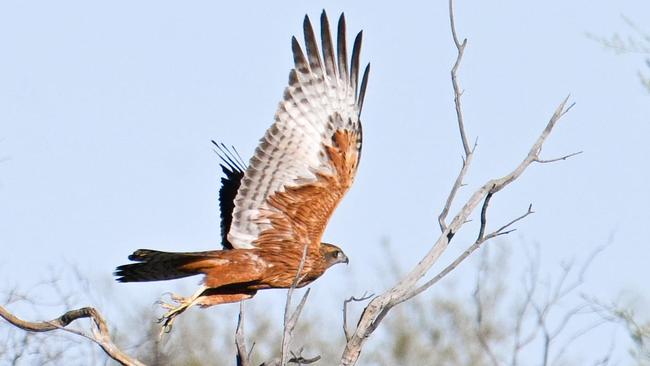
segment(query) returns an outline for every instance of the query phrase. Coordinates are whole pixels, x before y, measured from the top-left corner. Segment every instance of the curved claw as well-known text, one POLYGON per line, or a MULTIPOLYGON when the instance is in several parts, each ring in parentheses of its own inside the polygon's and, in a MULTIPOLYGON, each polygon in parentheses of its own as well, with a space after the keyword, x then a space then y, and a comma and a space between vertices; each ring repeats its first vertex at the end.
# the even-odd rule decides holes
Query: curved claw
POLYGON ((167 333, 167 334, 171 332, 176 316, 183 312, 187 308, 180 307, 175 309, 168 305, 171 309, 171 311, 167 312, 157 319, 157 323, 162 323, 161 330, 159 334, 159 339, 162 339, 163 335, 167 333))
POLYGON ((171 332, 173 326, 174 318, 174 317, 168 318, 170 317, 164 317, 164 316, 159 319, 158 318, 158 323, 163 323, 159 335, 159 339, 162 339, 162 336, 171 332))
POLYGON ((183 297, 170 292, 162 295, 169 295, 171 299, 170 303, 159 300, 155 303, 168 311, 161 316, 158 320, 158 323, 162 323, 162 328, 159 337, 160 339, 164 333, 169 333, 171 330, 176 317, 197 303, 199 298, 205 289, 205 287, 201 287, 195 294, 189 297, 183 297))

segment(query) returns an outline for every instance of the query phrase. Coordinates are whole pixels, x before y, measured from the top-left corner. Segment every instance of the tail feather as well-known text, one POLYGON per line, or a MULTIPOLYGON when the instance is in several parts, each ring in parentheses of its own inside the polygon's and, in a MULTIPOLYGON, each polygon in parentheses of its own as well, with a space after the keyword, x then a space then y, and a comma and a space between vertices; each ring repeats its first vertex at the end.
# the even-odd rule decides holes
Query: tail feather
POLYGON ((119 266, 114 273, 118 282, 138 282, 168 280, 186 277, 200 274, 200 272, 184 269, 185 265, 204 258, 208 252, 189 252, 181 253, 167 252, 145 249, 139 249, 129 256, 129 260, 139 262, 119 266))

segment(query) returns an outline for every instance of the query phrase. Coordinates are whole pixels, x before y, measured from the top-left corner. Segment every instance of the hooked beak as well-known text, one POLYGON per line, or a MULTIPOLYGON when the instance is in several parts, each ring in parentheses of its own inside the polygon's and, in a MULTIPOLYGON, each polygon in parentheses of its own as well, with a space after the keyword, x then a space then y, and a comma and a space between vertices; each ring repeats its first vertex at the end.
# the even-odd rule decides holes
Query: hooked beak
POLYGON ((341 262, 346 264, 347 265, 349 264, 349 260, 347 256, 343 255, 345 256, 344 259, 341 260, 341 262))

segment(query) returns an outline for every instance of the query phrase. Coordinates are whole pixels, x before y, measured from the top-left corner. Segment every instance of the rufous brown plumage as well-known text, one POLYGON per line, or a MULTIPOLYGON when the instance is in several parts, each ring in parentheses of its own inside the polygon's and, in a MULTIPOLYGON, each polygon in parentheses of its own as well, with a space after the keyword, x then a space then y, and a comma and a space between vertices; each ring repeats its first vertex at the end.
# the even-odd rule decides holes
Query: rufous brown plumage
POLYGON ((166 305, 169 310, 162 318, 169 327, 176 316, 192 305, 208 306, 248 299, 259 290, 273 288, 290 288, 298 278, 297 287, 305 286, 319 277, 332 265, 349 261, 339 246, 321 242, 324 231, 333 212, 354 181, 361 153, 362 135, 360 116, 368 80, 369 64, 359 81, 361 31, 355 39, 348 68, 344 15, 340 17, 335 51, 326 14, 321 15, 322 60, 309 17, 304 18, 306 55, 294 36, 292 45, 295 67, 290 71, 289 82, 274 119, 247 166, 235 151, 213 141, 221 158, 224 175, 220 192, 222 250, 198 252, 166 252, 144 249, 137 250, 128 258, 136 263, 119 266, 115 273, 119 282, 133 282, 167 280, 204 274, 203 286, 190 298, 174 297, 179 306, 166 305), (302 271, 298 273, 302 261, 302 271))

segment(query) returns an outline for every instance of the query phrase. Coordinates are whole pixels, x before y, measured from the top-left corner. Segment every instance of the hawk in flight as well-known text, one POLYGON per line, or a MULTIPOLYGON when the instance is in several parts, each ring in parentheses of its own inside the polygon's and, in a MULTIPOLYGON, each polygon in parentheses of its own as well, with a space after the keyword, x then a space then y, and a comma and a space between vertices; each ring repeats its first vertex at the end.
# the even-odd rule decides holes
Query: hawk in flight
POLYGON ((361 112, 368 78, 369 64, 359 81, 359 62, 362 32, 358 33, 353 44, 351 60, 348 65, 345 18, 339 17, 336 45, 332 41, 328 19, 324 11, 320 17, 321 55, 309 17, 304 18, 305 54, 296 38, 292 37, 292 48, 295 67, 290 71, 288 85, 275 115, 275 121, 262 138, 247 167, 235 150, 214 142, 222 161, 221 167, 225 175, 219 194, 221 215, 222 250, 195 252, 165 252, 140 248, 128 257, 135 262, 117 267, 115 274, 119 282, 133 282, 167 280, 204 274, 203 286, 189 298, 172 295, 173 304, 162 304, 169 311, 161 318, 165 331, 170 328, 176 316, 193 305, 208 306, 239 301, 253 297, 259 289, 289 288, 296 282, 297 287, 305 286, 319 277, 331 266, 338 263, 348 263, 348 258, 338 246, 321 242, 321 237, 334 210, 352 184, 358 167, 362 143, 362 129, 359 117, 361 112))

